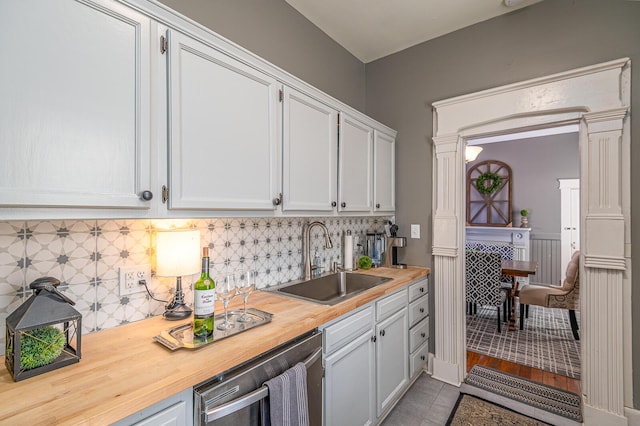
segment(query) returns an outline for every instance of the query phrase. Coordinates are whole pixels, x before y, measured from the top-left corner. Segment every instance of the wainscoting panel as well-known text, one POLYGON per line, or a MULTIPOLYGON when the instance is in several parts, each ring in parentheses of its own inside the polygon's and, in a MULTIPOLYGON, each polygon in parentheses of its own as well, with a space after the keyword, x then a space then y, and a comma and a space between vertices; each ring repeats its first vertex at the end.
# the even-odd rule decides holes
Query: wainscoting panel
POLYGON ((536 234, 532 233, 531 238, 531 261, 538 261, 538 267, 535 275, 530 276, 530 283, 538 285, 560 285, 563 278, 563 267, 561 264, 561 239, 560 234, 546 233, 540 233, 536 234))

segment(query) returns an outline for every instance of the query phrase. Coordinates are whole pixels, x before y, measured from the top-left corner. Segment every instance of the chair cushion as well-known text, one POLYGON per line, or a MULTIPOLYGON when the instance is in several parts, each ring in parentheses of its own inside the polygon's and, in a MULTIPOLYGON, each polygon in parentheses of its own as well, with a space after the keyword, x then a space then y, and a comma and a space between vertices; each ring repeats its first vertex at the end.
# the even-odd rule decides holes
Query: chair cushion
POLYGON ((565 278, 563 282, 562 289, 567 292, 573 289, 578 279, 579 269, 579 262, 580 252, 576 250, 573 254, 568 264, 566 269, 565 278))
POLYGON ((548 295, 563 295, 567 292, 556 287, 551 287, 531 285, 527 285, 519 291, 519 303, 526 305, 536 305, 546 307, 548 306, 548 295))

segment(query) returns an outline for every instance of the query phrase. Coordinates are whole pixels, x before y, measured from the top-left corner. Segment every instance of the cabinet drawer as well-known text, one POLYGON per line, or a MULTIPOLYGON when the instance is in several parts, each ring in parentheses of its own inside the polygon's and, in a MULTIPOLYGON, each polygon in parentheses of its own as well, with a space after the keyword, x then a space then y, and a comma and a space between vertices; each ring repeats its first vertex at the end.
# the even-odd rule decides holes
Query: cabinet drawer
POLYGON ((427 294, 428 290, 428 278, 425 278, 409 286, 409 302, 412 302, 418 298, 422 296, 427 294))
POLYGON ((429 338, 429 318, 427 317, 422 320, 415 326, 409 331, 410 352, 413 352, 429 338))
POLYGON ((344 319, 326 328, 323 333, 324 341, 324 348, 325 354, 329 354, 342 347, 367 330, 372 329, 373 321, 373 307, 367 307, 367 308, 344 319))
POLYGON ((406 306, 407 302, 407 293, 406 289, 387 297, 380 301, 376 302, 376 320, 381 321, 385 319, 402 308, 406 306))
POLYGON ((424 366, 427 362, 428 358, 428 338, 427 341, 415 352, 410 355, 410 377, 414 377, 424 366))
POLYGON ((409 326, 411 327, 424 318, 428 315, 428 295, 420 298, 413 302, 409 306, 409 326))

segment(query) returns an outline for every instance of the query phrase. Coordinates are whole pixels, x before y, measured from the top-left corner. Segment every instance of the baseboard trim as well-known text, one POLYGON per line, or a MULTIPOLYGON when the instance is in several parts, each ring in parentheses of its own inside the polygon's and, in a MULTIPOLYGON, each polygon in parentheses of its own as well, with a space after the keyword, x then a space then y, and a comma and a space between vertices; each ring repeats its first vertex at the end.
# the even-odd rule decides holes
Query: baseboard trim
POLYGON ((640 426, 640 410, 635 409, 633 408, 625 407, 625 416, 627 417, 628 421, 628 425, 633 426, 640 426))
POLYGON ((458 387, 461 385, 462 379, 459 375, 459 366, 456 364, 452 364, 438 359, 434 357, 433 362, 433 370, 432 377, 438 380, 452 385, 458 387))
POLYGON ((625 426, 629 425, 627 417, 617 415, 614 413, 593 407, 583 402, 583 419, 584 425, 588 426, 592 425, 597 426, 605 425, 610 426, 625 426))

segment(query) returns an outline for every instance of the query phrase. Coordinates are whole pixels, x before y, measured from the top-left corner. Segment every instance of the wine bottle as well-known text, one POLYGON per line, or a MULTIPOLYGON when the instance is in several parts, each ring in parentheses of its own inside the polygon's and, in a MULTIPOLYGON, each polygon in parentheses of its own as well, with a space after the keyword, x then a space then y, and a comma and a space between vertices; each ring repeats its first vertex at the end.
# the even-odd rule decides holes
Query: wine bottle
POLYGON ((193 329, 194 337, 201 338, 206 338, 213 335, 214 325, 214 311, 215 289, 215 282, 209 275, 209 262, 208 247, 203 247, 202 270, 201 275, 194 285, 194 316, 193 329))

